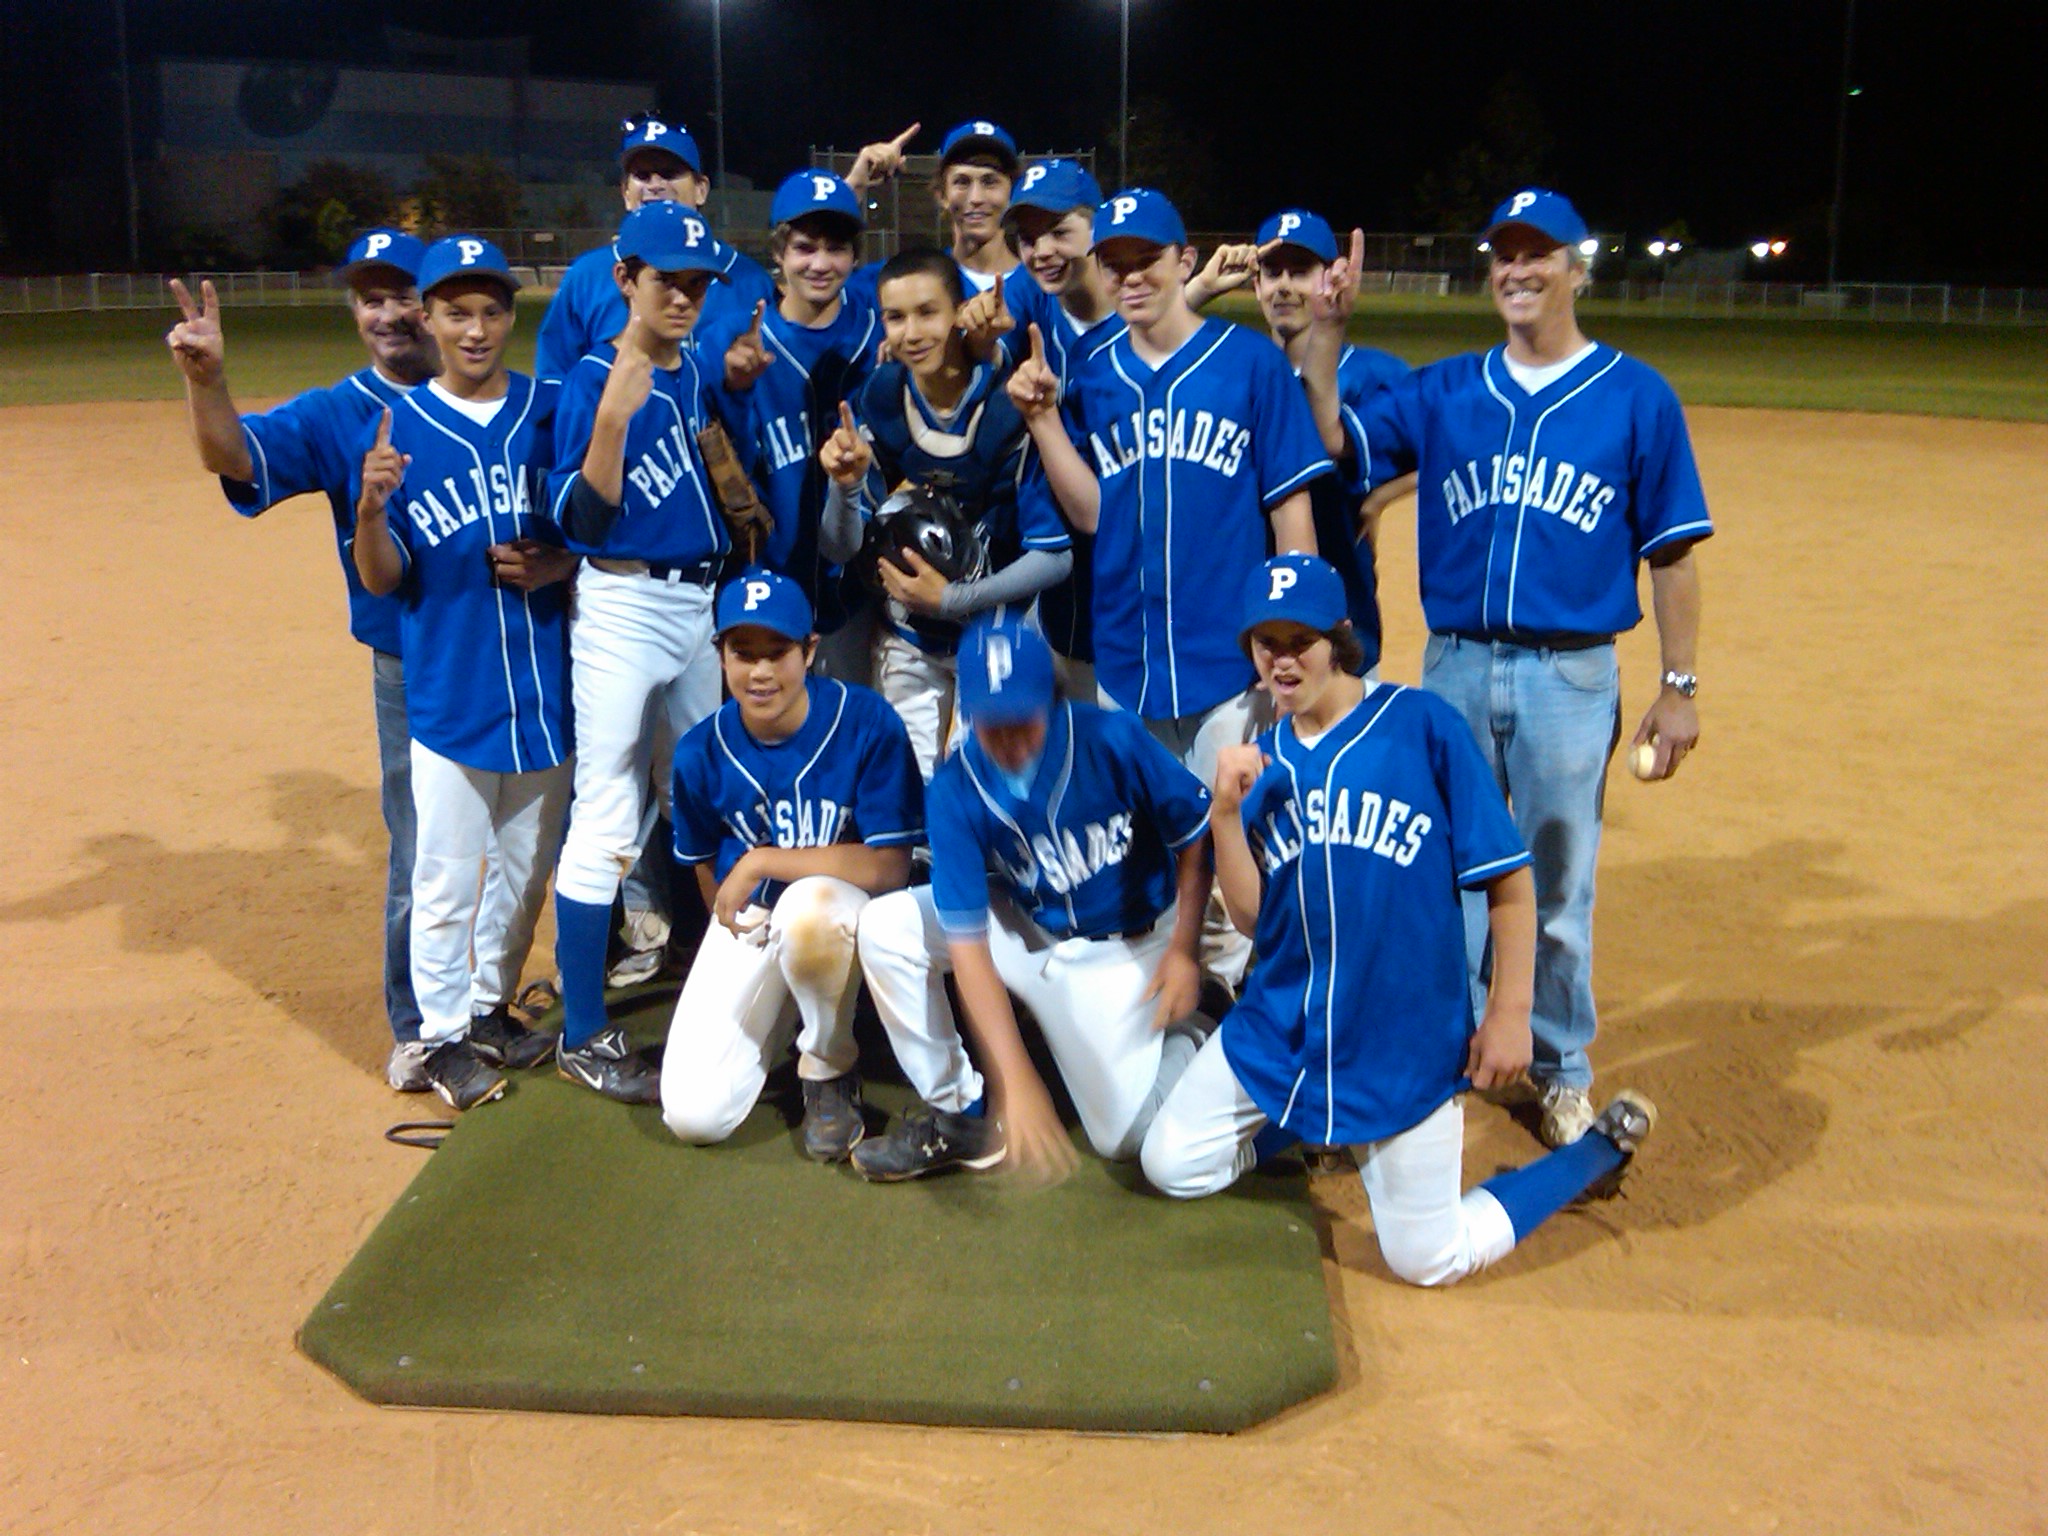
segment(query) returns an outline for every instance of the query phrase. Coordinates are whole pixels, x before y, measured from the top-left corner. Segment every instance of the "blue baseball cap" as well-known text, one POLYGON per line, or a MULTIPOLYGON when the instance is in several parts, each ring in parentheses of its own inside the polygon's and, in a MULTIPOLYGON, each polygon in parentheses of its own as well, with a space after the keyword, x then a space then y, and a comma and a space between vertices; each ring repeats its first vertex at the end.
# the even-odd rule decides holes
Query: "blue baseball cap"
POLYGON ((618 259, 637 258, 661 273, 703 269, 724 280, 727 253, 700 214, 678 202, 648 202, 624 215, 613 248, 618 259))
POLYGON ((771 228, 803 217, 825 215, 843 219, 851 224, 856 232, 864 227, 865 219, 860 197, 842 177, 828 171, 812 169, 794 172, 782 182, 772 200, 769 222, 771 228))
POLYGON ((758 566, 749 566, 719 592, 715 609, 716 626, 720 636, 738 627, 757 626, 800 643, 808 639, 814 627, 813 609, 800 585, 787 577, 758 566))
POLYGON ((957 655, 957 687, 962 711, 971 724, 1016 725, 1048 715, 1056 693, 1053 654, 1044 637, 1017 617, 984 615, 970 622, 961 640, 957 655))
POLYGON ((977 154, 990 155, 1000 162, 1006 174, 1014 179, 1019 165, 1019 152, 1013 136, 999 125, 986 120, 973 120, 956 126, 945 135, 940 146, 940 172, 953 164, 977 154))
POLYGON ((1150 188, 1134 187, 1120 192, 1102 202, 1096 209, 1093 227, 1093 242, 1098 246, 1110 239, 1131 238, 1162 246, 1186 244, 1187 238, 1182 217, 1164 194, 1150 188))
POLYGON ((642 118, 628 118, 621 124, 622 134, 619 162, 623 172, 634 153, 646 150, 658 150, 673 155, 687 165, 691 171, 702 174, 701 155, 692 135, 680 125, 671 125, 656 116, 642 118))
POLYGON ((1289 552, 1267 559, 1247 585, 1239 629, 1240 645, 1246 645, 1250 631, 1264 623, 1288 620, 1322 632, 1335 629, 1349 617, 1342 579, 1330 564, 1315 556, 1289 552))
POLYGON ((1568 199, 1556 192, 1532 187, 1515 192, 1494 210, 1483 237, 1489 240, 1505 226, 1520 225, 1533 229, 1560 245, 1576 247, 1589 236, 1586 223, 1568 199))
POLYGON ((1104 199, 1096 179, 1079 162, 1065 158, 1048 158, 1025 168, 1013 191, 1010 208, 1031 207, 1062 215, 1084 207, 1093 211, 1104 199))
POLYGON ((502 251, 491 242, 472 234, 456 234, 439 239, 427 246, 418 266, 417 285, 423 297, 440 284, 451 279, 480 277, 498 280, 515 292, 522 286, 502 251))
POLYGON ((1271 215, 1259 226, 1254 243, 1261 248, 1274 241, 1303 248, 1325 264, 1337 260, 1338 245, 1330 224, 1319 215, 1304 208, 1290 208, 1271 215))
POLYGON ((375 227, 359 233, 348 248, 343 261, 332 273, 333 280, 340 284, 350 284, 365 269, 386 268, 402 274, 409 285, 415 284, 426 247, 419 239, 402 231, 386 227, 375 227))

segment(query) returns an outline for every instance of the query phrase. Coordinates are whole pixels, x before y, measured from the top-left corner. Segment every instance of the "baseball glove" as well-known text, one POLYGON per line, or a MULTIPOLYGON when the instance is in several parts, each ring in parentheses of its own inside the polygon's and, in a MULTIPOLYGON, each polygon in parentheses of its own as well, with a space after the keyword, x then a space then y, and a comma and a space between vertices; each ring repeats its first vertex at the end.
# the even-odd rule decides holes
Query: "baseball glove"
POLYGON ((723 425, 714 420, 697 434, 698 445, 733 543, 748 563, 754 563, 774 526, 773 519, 741 463, 732 442, 723 425))
POLYGON ((953 495, 933 487, 914 483, 899 487, 877 510, 868 523, 861 548, 852 565, 856 573, 871 590, 884 593, 877 565, 885 557, 907 576, 913 573, 900 555, 912 549, 950 582, 973 580, 987 573, 988 551, 978 526, 953 495))

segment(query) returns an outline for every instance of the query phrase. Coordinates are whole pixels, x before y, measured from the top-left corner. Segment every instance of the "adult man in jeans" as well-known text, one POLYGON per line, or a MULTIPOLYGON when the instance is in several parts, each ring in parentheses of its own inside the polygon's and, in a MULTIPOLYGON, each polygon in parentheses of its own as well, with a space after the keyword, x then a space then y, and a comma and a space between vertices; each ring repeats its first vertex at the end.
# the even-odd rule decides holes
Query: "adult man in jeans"
MULTIPOLYGON (((1424 367, 1373 396, 1361 410, 1371 485, 1418 470, 1418 560, 1422 601, 1430 632, 1422 683, 1460 708, 1492 765, 1533 859, 1538 908, 1531 1079, 1541 1102, 1540 1137, 1553 1148, 1574 1141, 1591 1126, 1589 1046, 1597 1028, 1591 980, 1592 913, 1607 764, 1620 735, 1620 692, 1613 637, 1641 622, 1636 569, 1647 560, 1662 658, 1659 690, 1636 730, 1632 746, 1653 748, 1643 778, 1667 779, 1699 739, 1695 669, 1701 591, 1693 546, 1713 533, 1677 397, 1652 369, 1580 333, 1574 301, 1588 279, 1586 224, 1558 193, 1530 187, 1501 203, 1488 227, 1491 297, 1508 330, 1503 346, 1424 367)), ((1484 997, 1485 905, 1465 904, 1476 999, 1484 997)))

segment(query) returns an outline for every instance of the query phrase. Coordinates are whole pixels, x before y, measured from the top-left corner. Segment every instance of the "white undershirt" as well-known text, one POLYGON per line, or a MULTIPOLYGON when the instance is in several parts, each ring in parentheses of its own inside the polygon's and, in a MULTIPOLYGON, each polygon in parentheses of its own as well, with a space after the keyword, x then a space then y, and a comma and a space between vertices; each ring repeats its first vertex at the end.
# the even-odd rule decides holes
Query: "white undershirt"
POLYGON ((509 392, 489 401, 471 401, 452 394, 437 380, 430 380, 428 387, 439 401, 481 426, 488 426, 508 401, 509 392))
MULTIPOLYGON (((1296 739, 1304 748, 1312 750, 1333 730, 1343 723, 1359 705, 1355 704, 1322 731, 1309 734, 1301 731, 1297 722, 1295 728, 1296 739)), ((1362 704, 1372 693, 1377 685, 1368 681, 1359 703, 1362 704)))
POLYGON ((990 274, 967 268, 963 265, 960 269, 964 281, 973 291, 970 296, 987 291, 994 286, 1004 274, 990 274))
POLYGON ((1580 351, 1557 363, 1535 366, 1518 363, 1503 353, 1503 362, 1512 379, 1529 394, 1534 395, 1568 374, 1595 351, 1595 344, 1589 341, 1580 351))

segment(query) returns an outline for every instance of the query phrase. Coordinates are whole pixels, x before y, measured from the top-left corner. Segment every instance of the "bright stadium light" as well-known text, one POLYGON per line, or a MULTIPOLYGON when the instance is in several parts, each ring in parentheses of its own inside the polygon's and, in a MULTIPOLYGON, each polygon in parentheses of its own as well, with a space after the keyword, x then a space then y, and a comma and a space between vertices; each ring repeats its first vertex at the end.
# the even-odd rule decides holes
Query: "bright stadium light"
POLYGON ((1666 242, 1659 240, 1653 240, 1647 245, 1648 255, 1661 258, 1666 252, 1667 248, 1666 242))
POLYGON ((1668 243, 1667 249, 1670 254, 1678 254, 1683 248, 1682 243, 1676 240, 1674 240, 1668 243))
POLYGON ((1582 255, 1589 257, 1596 255, 1599 249, 1599 243, 1597 239, 1589 237, 1580 243, 1579 248, 1582 255))
POLYGON ((1492 249, 1490 241, 1481 241, 1478 246, 1478 250, 1482 253, 1490 253, 1492 249))
POLYGON ((1771 255, 1769 242, 1760 240, 1751 244, 1749 248, 1751 255, 1756 259, 1761 260, 1771 255))
POLYGON ((1769 246, 1770 255, 1779 256, 1784 254, 1787 248, 1787 241, 1780 239, 1771 242, 1769 246))

